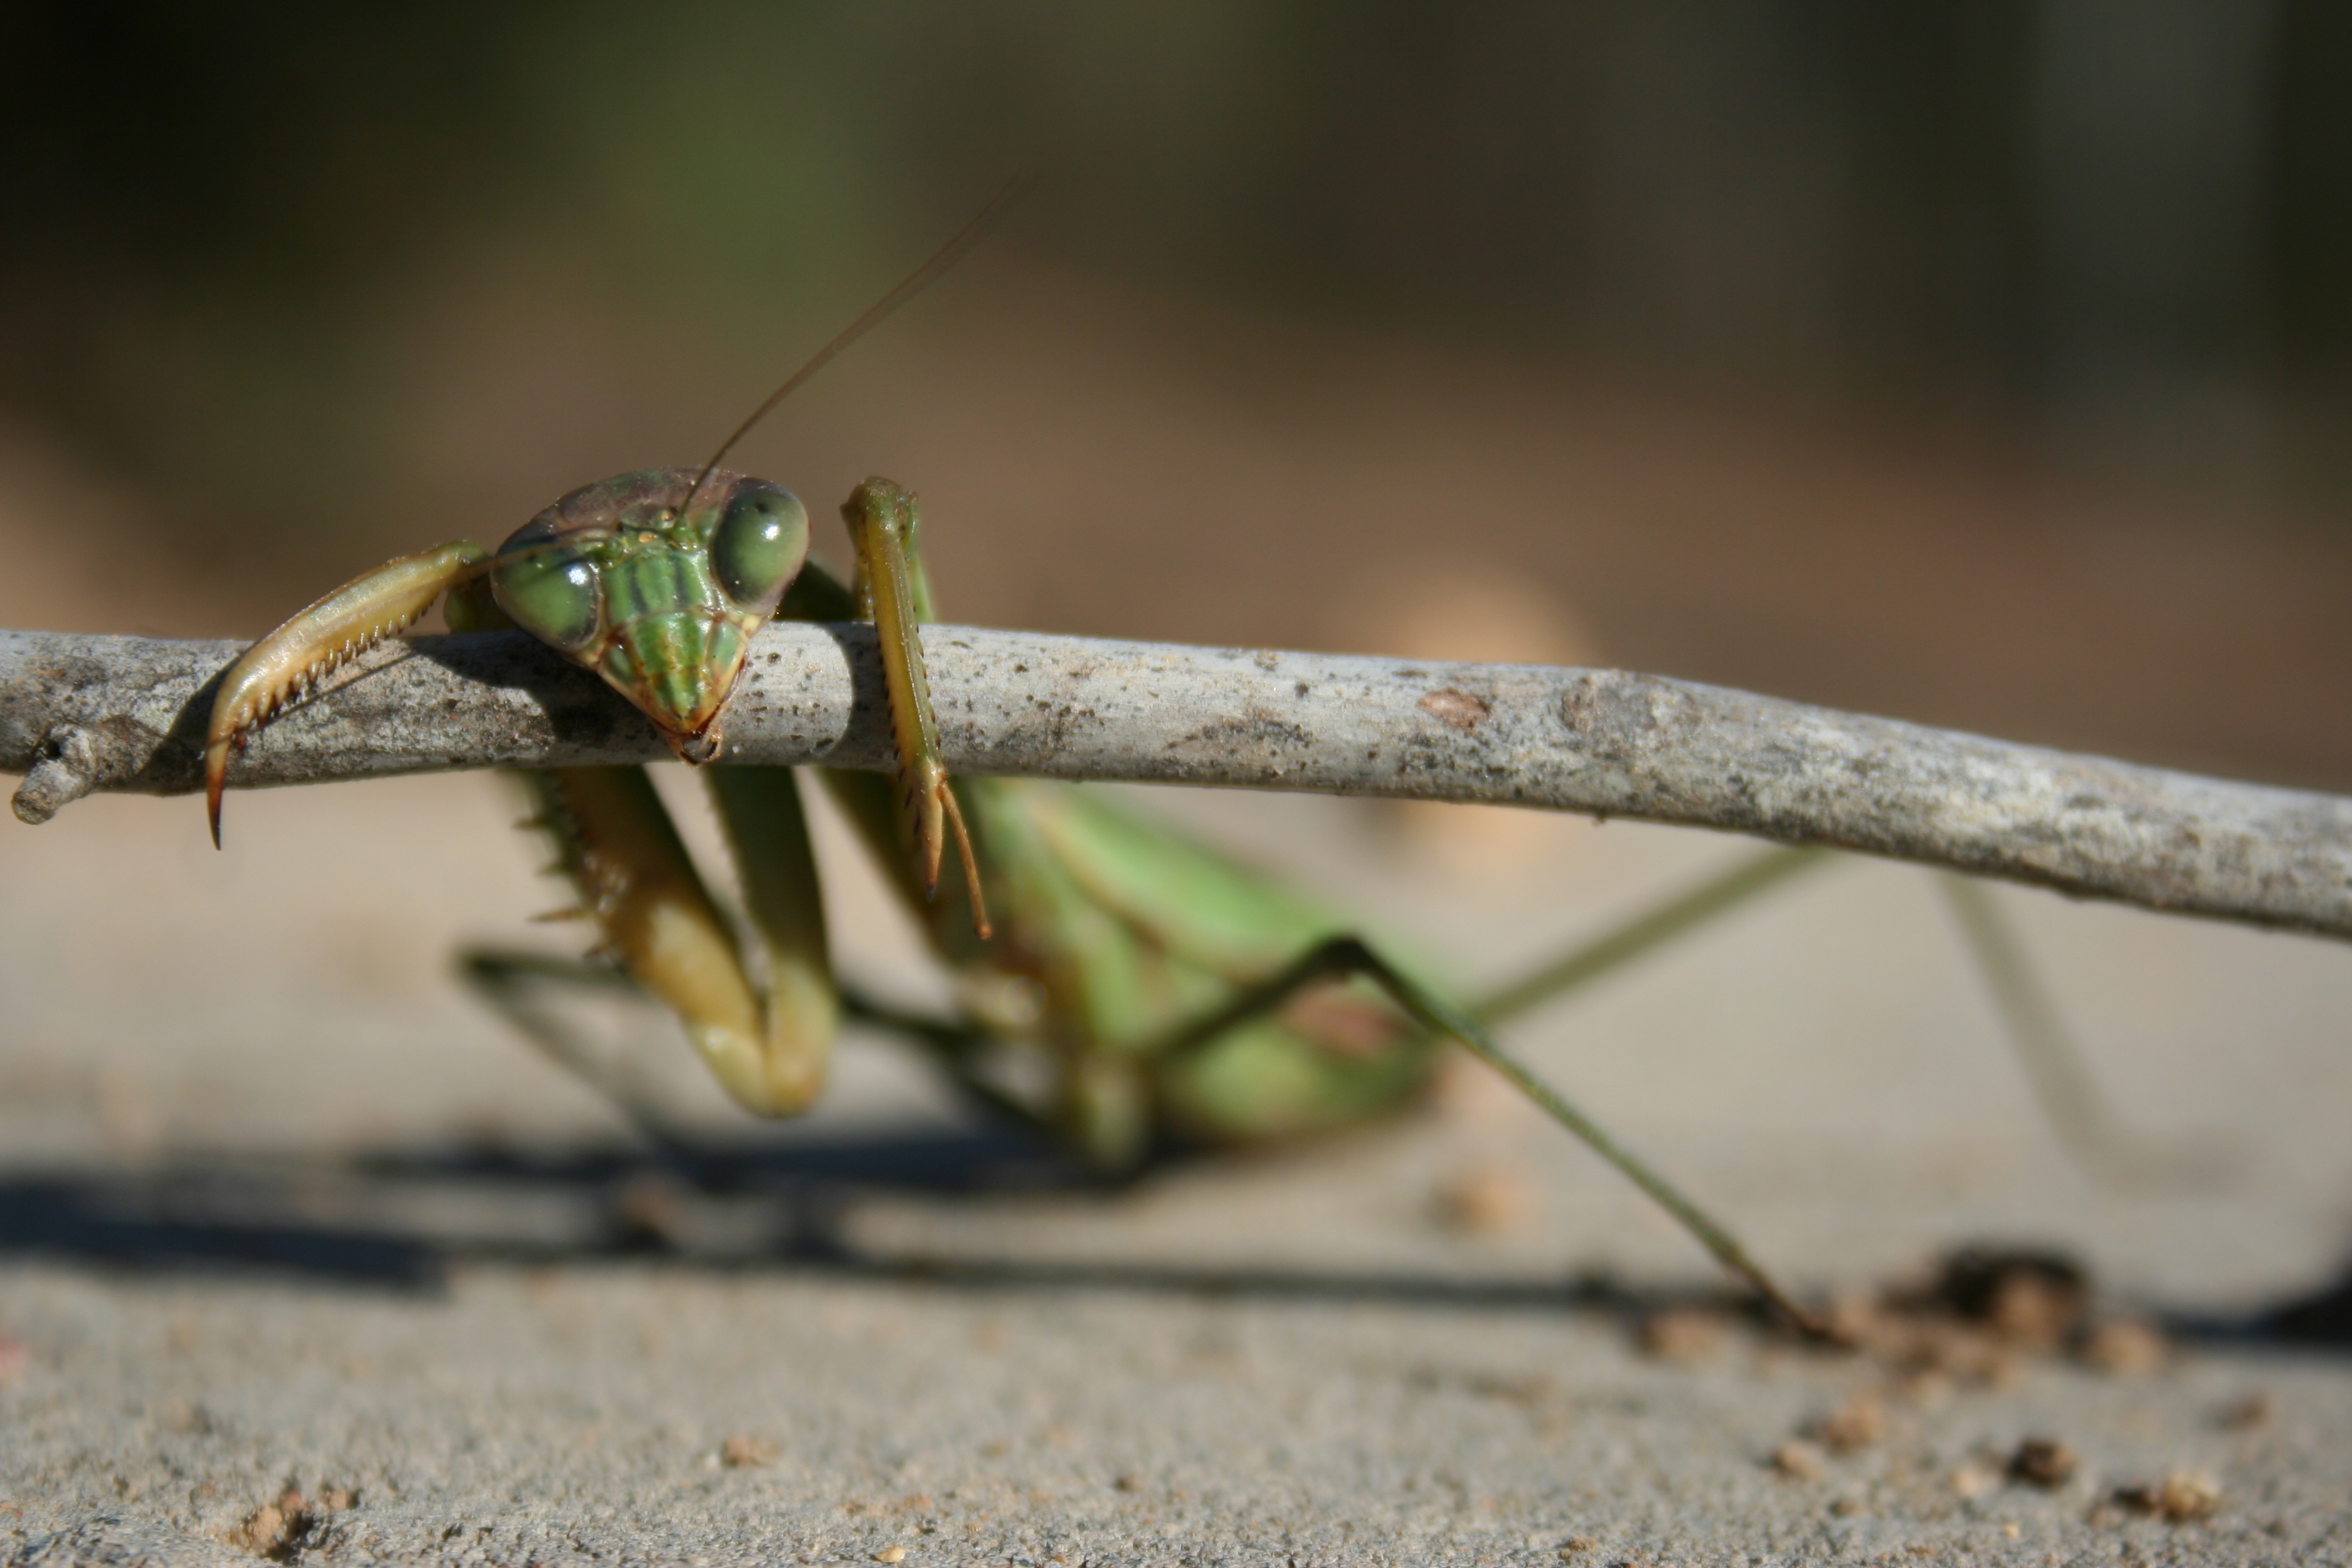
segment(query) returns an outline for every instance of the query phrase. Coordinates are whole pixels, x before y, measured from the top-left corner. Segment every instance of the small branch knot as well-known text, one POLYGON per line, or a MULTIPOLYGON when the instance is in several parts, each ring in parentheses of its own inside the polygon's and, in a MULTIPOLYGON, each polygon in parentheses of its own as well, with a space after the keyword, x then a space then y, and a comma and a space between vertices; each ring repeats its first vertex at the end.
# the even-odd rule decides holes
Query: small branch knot
POLYGON ((12 800, 12 808, 19 820, 32 826, 46 823, 64 806, 91 793, 100 784, 100 748, 93 734, 77 725, 53 725, 45 734, 33 766, 27 771, 12 800))

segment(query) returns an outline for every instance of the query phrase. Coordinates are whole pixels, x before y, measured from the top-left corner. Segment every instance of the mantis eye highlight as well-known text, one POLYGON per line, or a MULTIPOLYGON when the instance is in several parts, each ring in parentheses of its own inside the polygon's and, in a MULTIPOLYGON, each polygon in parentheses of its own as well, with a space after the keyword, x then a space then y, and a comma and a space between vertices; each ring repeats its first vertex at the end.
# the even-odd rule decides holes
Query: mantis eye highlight
POLYGON ((738 608, 763 616, 771 612, 805 559, 809 534, 808 518, 803 503, 791 492, 761 479, 740 480, 708 547, 711 567, 719 584, 738 608))
POLYGON ((518 551, 515 546, 523 541, 520 532, 509 545, 489 574, 497 603, 520 627, 560 650, 583 648, 594 636, 602 617, 602 597, 595 566, 576 551, 545 543, 518 551))

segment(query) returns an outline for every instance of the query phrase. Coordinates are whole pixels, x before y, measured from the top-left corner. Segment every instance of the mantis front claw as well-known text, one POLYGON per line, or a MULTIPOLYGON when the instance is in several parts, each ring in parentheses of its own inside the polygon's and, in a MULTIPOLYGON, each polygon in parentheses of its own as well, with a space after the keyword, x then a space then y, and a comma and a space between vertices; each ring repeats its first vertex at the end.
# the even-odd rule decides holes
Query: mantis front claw
POLYGON ((442 594, 488 561, 488 552, 472 542, 461 541, 395 560, 361 575, 312 604, 248 648, 222 677, 208 727, 205 756, 206 805, 213 841, 220 847, 220 814, 228 759, 252 733, 288 703, 300 699, 319 681, 352 658, 415 623, 442 594))

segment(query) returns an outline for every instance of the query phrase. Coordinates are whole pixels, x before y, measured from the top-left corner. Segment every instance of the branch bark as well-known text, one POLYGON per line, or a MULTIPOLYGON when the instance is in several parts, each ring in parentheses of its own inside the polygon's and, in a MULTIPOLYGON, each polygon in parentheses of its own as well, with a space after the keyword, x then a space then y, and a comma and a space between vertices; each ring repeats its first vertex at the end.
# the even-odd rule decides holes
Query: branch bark
MULTIPOLYGON (((2352 799, 2234 783, 2025 746, 1630 672, 1139 644, 940 626, 924 637, 948 760, 957 773, 1219 785, 1513 805, 1696 826, 1895 858, 2163 910, 2352 939, 2352 799)), ((600 683, 520 634, 419 638, 378 648, 256 739, 230 778, 243 787, 469 768, 637 762, 668 755, 648 723, 600 683)), ((215 682, 239 644, 0 631, 0 771, 25 773, 16 814, 36 823, 90 790, 192 793, 215 682)), ((871 627, 777 623, 762 630, 724 722, 730 760, 880 769, 891 755, 871 627)))

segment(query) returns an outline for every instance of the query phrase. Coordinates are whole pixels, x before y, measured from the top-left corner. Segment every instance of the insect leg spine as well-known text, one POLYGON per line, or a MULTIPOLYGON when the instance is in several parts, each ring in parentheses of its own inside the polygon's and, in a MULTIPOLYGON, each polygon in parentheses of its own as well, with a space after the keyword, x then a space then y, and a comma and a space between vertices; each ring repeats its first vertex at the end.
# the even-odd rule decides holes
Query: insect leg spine
POLYGON ((347 637, 341 644, 315 657, 278 689, 261 694, 236 721, 230 740, 239 753, 246 750, 253 734, 293 704, 307 700, 319 684, 361 655, 405 630, 421 619, 425 610, 421 607, 391 621, 374 632, 347 637))

